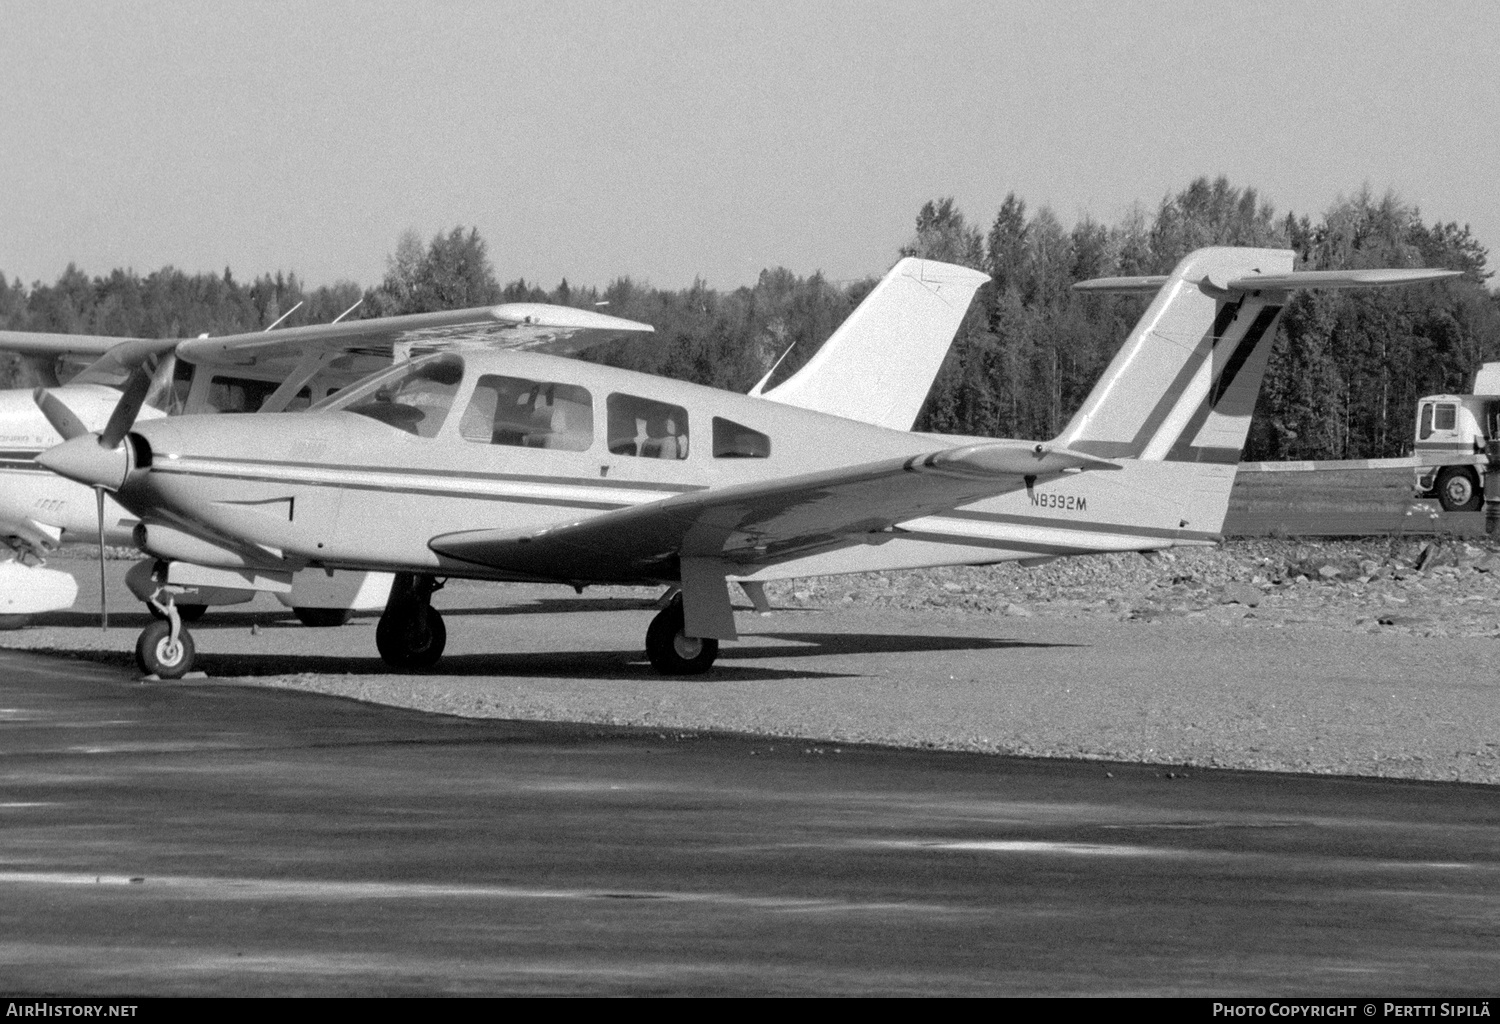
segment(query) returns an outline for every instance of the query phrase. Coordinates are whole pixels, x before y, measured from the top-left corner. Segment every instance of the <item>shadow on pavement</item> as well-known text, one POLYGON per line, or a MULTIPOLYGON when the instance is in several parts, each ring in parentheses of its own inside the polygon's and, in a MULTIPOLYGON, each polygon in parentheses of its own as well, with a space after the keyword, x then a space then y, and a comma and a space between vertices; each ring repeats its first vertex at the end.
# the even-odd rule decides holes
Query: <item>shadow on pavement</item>
MULTIPOLYGON (((276 653, 224 654, 199 648, 198 668, 210 677, 220 679, 309 674, 402 675, 562 679, 575 680, 700 680, 706 683, 806 679, 855 678, 865 673, 812 670, 788 667, 754 667, 744 662, 872 654, 887 654, 1077 646, 980 637, 892 634, 795 632, 745 634, 743 642, 723 644, 718 662, 708 674, 696 677, 662 677, 649 666, 641 649, 506 653, 478 653, 446 656, 429 672, 398 672, 385 665, 372 648, 367 657, 276 653)), ((38 648, 36 654, 118 666, 134 672, 133 655, 127 652, 38 648)))

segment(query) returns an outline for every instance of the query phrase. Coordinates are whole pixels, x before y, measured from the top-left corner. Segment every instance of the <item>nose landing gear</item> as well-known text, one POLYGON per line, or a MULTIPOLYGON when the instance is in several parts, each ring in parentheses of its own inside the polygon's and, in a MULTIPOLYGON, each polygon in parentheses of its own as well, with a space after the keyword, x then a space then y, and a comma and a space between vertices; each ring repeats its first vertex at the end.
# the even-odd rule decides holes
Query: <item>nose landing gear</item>
POLYGON ((196 658, 195 645, 171 596, 167 594, 164 606, 154 595, 149 603, 154 613, 162 616, 145 627, 138 639, 135 651, 138 666, 144 674, 164 679, 180 679, 191 670, 196 658))

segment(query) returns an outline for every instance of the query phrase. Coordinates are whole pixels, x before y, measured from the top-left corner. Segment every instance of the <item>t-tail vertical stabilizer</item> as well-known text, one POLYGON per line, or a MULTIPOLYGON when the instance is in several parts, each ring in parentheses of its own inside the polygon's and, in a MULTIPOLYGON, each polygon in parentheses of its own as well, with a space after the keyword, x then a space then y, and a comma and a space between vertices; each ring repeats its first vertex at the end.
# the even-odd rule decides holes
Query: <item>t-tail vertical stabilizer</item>
MULTIPOLYGON (((1286 290, 1230 291, 1228 282, 1254 274, 1283 275, 1291 271, 1294 254, 1289 250, 1213 248, 1190 253, 1166 279, 1142 279, 1140 286, 1160 286, 1155 298, 1058 441, 1070 448, 1103 457, 1236 464, 1239 460, 1278 318, 1286 299, 1286 290)), ((1131 278, 1080 284, 1083 291, 1129 290, 1131 278)))
POLYGON ((911 430, 976 290, 989 279, 986 274, 966 267, 909 257, 898 262, 804 366, 784 382, 761 395, 768 400, 904 431, 911 430))
POLYGON ((1285 250, 1218 247, 1189 253, 1167 277, 1099 279, 1074 285, 1082 292, 1156 292, 1155 298, 1074 418, 1055 442, 1074 451, 1117 460, 1130 471, 1112 483, 1140 494, 1139 509, 1149 507, 1148 495, 1174 505, 1182 540, 1221 532, 1229 496, 1271 350, 1276 326, 1292 290, 1303 288, 1351 288, 1401 285, 1457 276, 1456 271, 1396 269, 1292 272, 1295 253, 1285 250))

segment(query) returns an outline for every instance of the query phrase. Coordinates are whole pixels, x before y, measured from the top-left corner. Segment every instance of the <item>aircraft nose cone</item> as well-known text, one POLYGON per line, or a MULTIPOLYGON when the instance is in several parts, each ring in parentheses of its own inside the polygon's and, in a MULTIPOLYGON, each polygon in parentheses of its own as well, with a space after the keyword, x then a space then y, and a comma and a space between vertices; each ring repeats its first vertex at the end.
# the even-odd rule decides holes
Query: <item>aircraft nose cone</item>
POLYGON ((98 433, 90 433, 67 441, 36 456, 36 461, 46 468, 66 478, 91 486, 101 486, 111 490, 119 490, 129 470, 129 456, 125 444, 112 448, 101 447, 98 433))

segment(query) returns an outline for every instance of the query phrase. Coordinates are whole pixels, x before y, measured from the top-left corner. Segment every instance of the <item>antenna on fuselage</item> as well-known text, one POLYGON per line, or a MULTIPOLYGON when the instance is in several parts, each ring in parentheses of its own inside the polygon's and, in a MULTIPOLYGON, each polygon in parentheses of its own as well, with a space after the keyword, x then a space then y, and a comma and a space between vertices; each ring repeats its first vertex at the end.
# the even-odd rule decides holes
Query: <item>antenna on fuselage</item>
POLYGON ((330 323, 337 323, 341 321, 361 305, 363 301, 363 296, 352 305, 332 321, 330 323))

